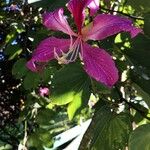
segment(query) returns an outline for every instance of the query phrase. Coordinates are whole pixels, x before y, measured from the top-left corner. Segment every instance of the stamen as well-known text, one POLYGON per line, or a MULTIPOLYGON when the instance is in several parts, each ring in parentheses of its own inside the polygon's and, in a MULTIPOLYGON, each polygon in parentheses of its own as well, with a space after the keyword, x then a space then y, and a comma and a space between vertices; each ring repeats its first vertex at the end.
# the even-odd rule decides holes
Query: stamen
MULTIPOLYGON (((60 57, 56 51, 56 48, 54 48, 54 56, 58 61, 59 64, 67 64, 71 62, 74 62, 76 60, 79 53, 80 48, 80 44, 82 43, 80 38, 77 38, 75 42, 71 45, 70 46, 69 51, 66 53, 64 53, 61 49, 61 55, 60 57)), ((71 41, 72 43, 72 40, 71 41)))
POLYGON ((81 41, 80 48, 79 57, 82 62, 83 60, 83 45, 81 41))
POLYGON ((83 58, 81 53, 79 51, 79 57, 82 62, 83 60, 83 58))
POLYGON ((59 64, 67 64, 65 57, 68 55, 66 54, 61 50, 62 56, 63 57, 59 57, 59 56, 56 51, 56 48, 54 48, 54 55, 55 59, 57 59, 59 64))
POLYGON ((75 49, 71 52, 70 53, 67 57, 67 60, 70 62, 74 62, 76 59, 79 53, 79 51, 80 45, 77 45, 76 49, 75 49))
POLYGON ((76 60, 79 53, 80 45, 77 45, 76 50, 74 50, 72 55, 70 59, 71 62, 72 60, 72 62, 76 60))

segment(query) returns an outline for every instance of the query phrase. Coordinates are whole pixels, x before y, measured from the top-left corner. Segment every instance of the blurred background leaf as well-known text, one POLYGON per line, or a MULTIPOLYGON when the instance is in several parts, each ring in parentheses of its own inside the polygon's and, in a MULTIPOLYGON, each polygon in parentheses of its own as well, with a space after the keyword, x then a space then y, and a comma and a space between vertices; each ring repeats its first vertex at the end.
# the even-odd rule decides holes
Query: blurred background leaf
POLYGON ((142 150, 140 149, 148 150, 150 149, 150 145, 149 141, 150 137, 150 131, 149 133, 150 128, 150 124, 146 124, 144 125, 143 125, 135 129, 131 134, 129 140, 129 150, 142 150))

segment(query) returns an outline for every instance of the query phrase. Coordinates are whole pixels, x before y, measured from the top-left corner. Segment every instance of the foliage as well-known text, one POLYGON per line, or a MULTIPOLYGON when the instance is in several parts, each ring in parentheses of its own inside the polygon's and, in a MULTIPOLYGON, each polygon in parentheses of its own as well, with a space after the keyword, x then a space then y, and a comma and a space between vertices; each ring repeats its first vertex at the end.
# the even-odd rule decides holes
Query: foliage
MULTIPOLYGON (((58 134, 76 125, 80 122, 92 118, 92 121, 82 140, 79 150, 107 150, 123 150, 127 147, 131 150, 149 150, 150 146, 149 142, 150 138, 150 117, 149 113, 150 103, 150 53, 149 49, 150 39, 150 4, 148 0, 123 0, 119 1, 111 0, 112 1, 101 0, 101 8, 99 13, 115 13, 124 17, 131 19, 135 25, 142 28, 144 33, 140 34, 131 40, 129 33, 120 33, 105 40, 91 42, 92 45, 96 45, 108 50, 109 53, 112 54, 119 70, 120 78, 116 85, 111 89, 89 77, 83 69, 82 65, 79 61, 66 65, 61 65, 56 61, 52 61, 47 64, 43 72, 34 73, 27 69, 26 63, 31 57, 33 51, 39 42, 48 36, 65 37, 62 33, 56 33, 43 27, 41 20, 41 14, 47 10, 52 11, 60 7, 64 7, 67 1, 51 0, 42 0, 28 4, 27 1, 0 1, 0 30, 0 64, 1 70, 6 70, 6 79, 3 71, 0 75, 1 81, 0 89, 1 87, 0 96, 3 100, 0 104, 0 120, 4 119, 6 113, 6 109, 2 109, 4 104, 9 108, 7 113, 11 114, 12 106, 8 104, 13 102, 17 105, 15 117, 12 114, 9 118, 14 117, 13 121, 6 118, 4 122, 0 121, 0 135, 0 149, 15 149, 20 145, 27 147, 29 149, 41 150, 45 147, 52 147, 55 140, 53 137, 58 134), (39 87, 48 87, 51 94, 42 97, 39 93, 39 87), (9 96, 9 100, 6 100, 7 95, 6 88, 10 91, 18 91, 9 96), (11 77, 15 84, 11 84, 11 77), (5 88, 4 83, 8 83, 5 88)), ((73 22, 70 17, 68 22, 73 22)), ((86 18, 88 22, 91 18, 86 18)))

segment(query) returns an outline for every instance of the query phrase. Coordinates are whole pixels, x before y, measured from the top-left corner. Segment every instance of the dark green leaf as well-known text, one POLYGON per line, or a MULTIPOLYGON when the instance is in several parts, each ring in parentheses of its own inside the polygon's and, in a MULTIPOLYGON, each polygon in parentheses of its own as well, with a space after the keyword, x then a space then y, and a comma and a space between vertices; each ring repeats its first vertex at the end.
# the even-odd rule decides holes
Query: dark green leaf
POLYGON ((56 1, 52 0, 38 0, 36 1, 30 5, 35 5, 35 6, 44 8, 48 8, 48 10, 52 11, 60 7, 66 6, 65 5, 67 2, 67 0, 59 1, 61 0, 54 0, 56 1))
POLYGON ((145 12, 149 12, 150 10, 150 1, 148 0, 130 0, 126 2, 128 3, 127 4, 131 5, 136 11, 137 12, 143 12, 141 13, 145 12))
POLYGON ((51 77, 56 69, 50 65, 48 65, 43 71, 42 75, 41 73, 42 80, 46 83, 50 81, 51 79, 51 77))
POLYGON ((34 88, 37 88, 40 81, 40 77, 39 74, 31 72, 29 72, 24 79, 23 84, 23 85, 26 90, 30 90, 34 88))
POLYGON ((100 83, 94 80, 92 80, 92 84, 93 92, 105 94, 110 94, 111 92, 111 90, 103 84, 100 83))
POLYGON ((5 50, 5 54, 8 55, 10 55, 10 59, 12 57, 13 58, 18 54, 22 52, 22 50, 18 44, 16 45, 8 44, 5 50))
POLYGON ((138 65, 144 66, 150 69, 150 62, 149 64, 150 53, 149 49, 150 39, 149 39, 144 35, 140 35, 135 38, 134 39, 131 44, 131 49, 128 49, 125 51, 124 52, 131 60, 133 62, 133 66, 134 65, 140 66, 138 65))
POLYGON ((99 150, 97 149, 104 150, 114 150, 123 149, 126 147, 128 139, 128 136, 130 132, 131 128, 131 124, 130 119, 128 115, 124 113, 120 114, 113 114, 107 106, 102 106, 98 112, 97 112, 92 120, 92 122, 90 125, 83 138, 83 140, 80 146, 79 150, 99 150))
POLYGON ((12 74, 18 79, 20 79, 27 74, 28 71, 26 67, 26 60, 24 59, 20 59, 17 61, 16 62, 13 67, 12 70, 12 74))
POLYGON ((42 147, 42 142, 38 137, 40 136, 38 134, 34 133, 30 135, 27 141, 27 147, 31 149, 32 150, 32 149, 35 150, 44 150, 43 145, 42 147))
POLYGON ((149 143, 150 139, 150 124, 146 124, 144 125, 143 125, 135 129, 131 134, 129 140, 129 150, 150 150, 150 141, 149 143))
POLYGON ((46 28, 42 27, 44 26, 40 24, 39 26, 41 26, 35 30, 32 31, 32 29, 28 34, 28 36, 34 39, 32 43, 33 47, 36 48, 39 43, 46 38, 47 38, 49 32, 46 28), (39 32, 36 31, 37 29, 38 31, 39 32))
POLYGON ((150 13, 146 13, 148 14, 145 14, 144 19, 144 33, 150 37, 150 28, 149 30, 150 26, 150 13))
POLYGON ((150 83, 150 80, 147 80, 142 77, 138 74, 132 71, 130 74, 131 78, 131 80, 139 86, 142 90, 150 95, 150 85, 149 87, 150 83))
POLYGON ((54 115, 54 112, 52 110, 48 109, 42 109, 38 111, 38 116, 37 114, 36 120, 40 126, 43 125, 48 125, 50 120, 51 120, 53 115, 54 115))
POLYGON ((148 106, 150 109, 150 95, 144 91, 141 87, 136 84, 133 84, 133 86, 137 91, 138 96, 141 96, 148 106))

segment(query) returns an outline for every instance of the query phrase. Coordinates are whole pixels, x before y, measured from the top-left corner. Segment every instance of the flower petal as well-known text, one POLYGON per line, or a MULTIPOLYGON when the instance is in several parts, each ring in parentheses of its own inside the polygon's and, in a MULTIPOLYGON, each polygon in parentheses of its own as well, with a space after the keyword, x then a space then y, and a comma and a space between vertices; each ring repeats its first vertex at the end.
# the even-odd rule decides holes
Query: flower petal
POLYGON ((114 62, 111 57, 107 52, 102 49, 95 47, 91 47, 91 46, 87 44, 83 44, 82 55, 83 53, 84 68, 87 73, 96 80, 103 83, 109 87, 111 87, 117 82, 118 78, 118 71, 116 67, 114 62))
POLYGON ((41 63, 43 67, 43 62, 44 63, 47 62, 55 58, 54 54, 54 50, 59 56, 62 54, 62 50, 63 52, 67 52, 69 49, 70 44, 70 40, 68 39, 59 39, 54 37, 51 37, 47 38, 40 43, 33 53, 32 56, 31 61, 30 59, 27 63, 27 67, 32 71, 37 72, 39 69, 38 68, 41 63), (38 63, 39 65, 37 65, 38 63))
POLYGON ((44 13, 42 17, 43 17, 43 24, 48 28, 54 30, 58 30, 70 35, 76 35, 71 29, 64 15, 63 14, 63 9, 61 8, 59 9, 58 9, 52 12, 44 13))
POLYGON ((99 0, 70 0, 68 3, 68 8, 71 13, 72 13, 76 24, 79 32, 81 32, 81 30, 85 16, 84 9, 87 7, 89 7, 91 11, 90 13, 92 16, 95 12, 96 11, 98 10, 99 4, 99 0))
POLYGON ((133 26, 132 25, 132 21, 128 20, 128 19, 117 16, 106 14, 101 14, 97 16, 96 16, 93 22, 88 25, 82 29, 82 33, 84 38, 86 39, 99 40, 105 39, 107 37, 123 31, 130 32, 131 36, 131 37, 135 37, 139 32, 142 32, 142 30, 133 26))
POLYGON ((90 9, 90 15, 93 16, 97 11, 98 9, 99 11, 99 0, 92 0, 88 5, 88 6, 90 9))

